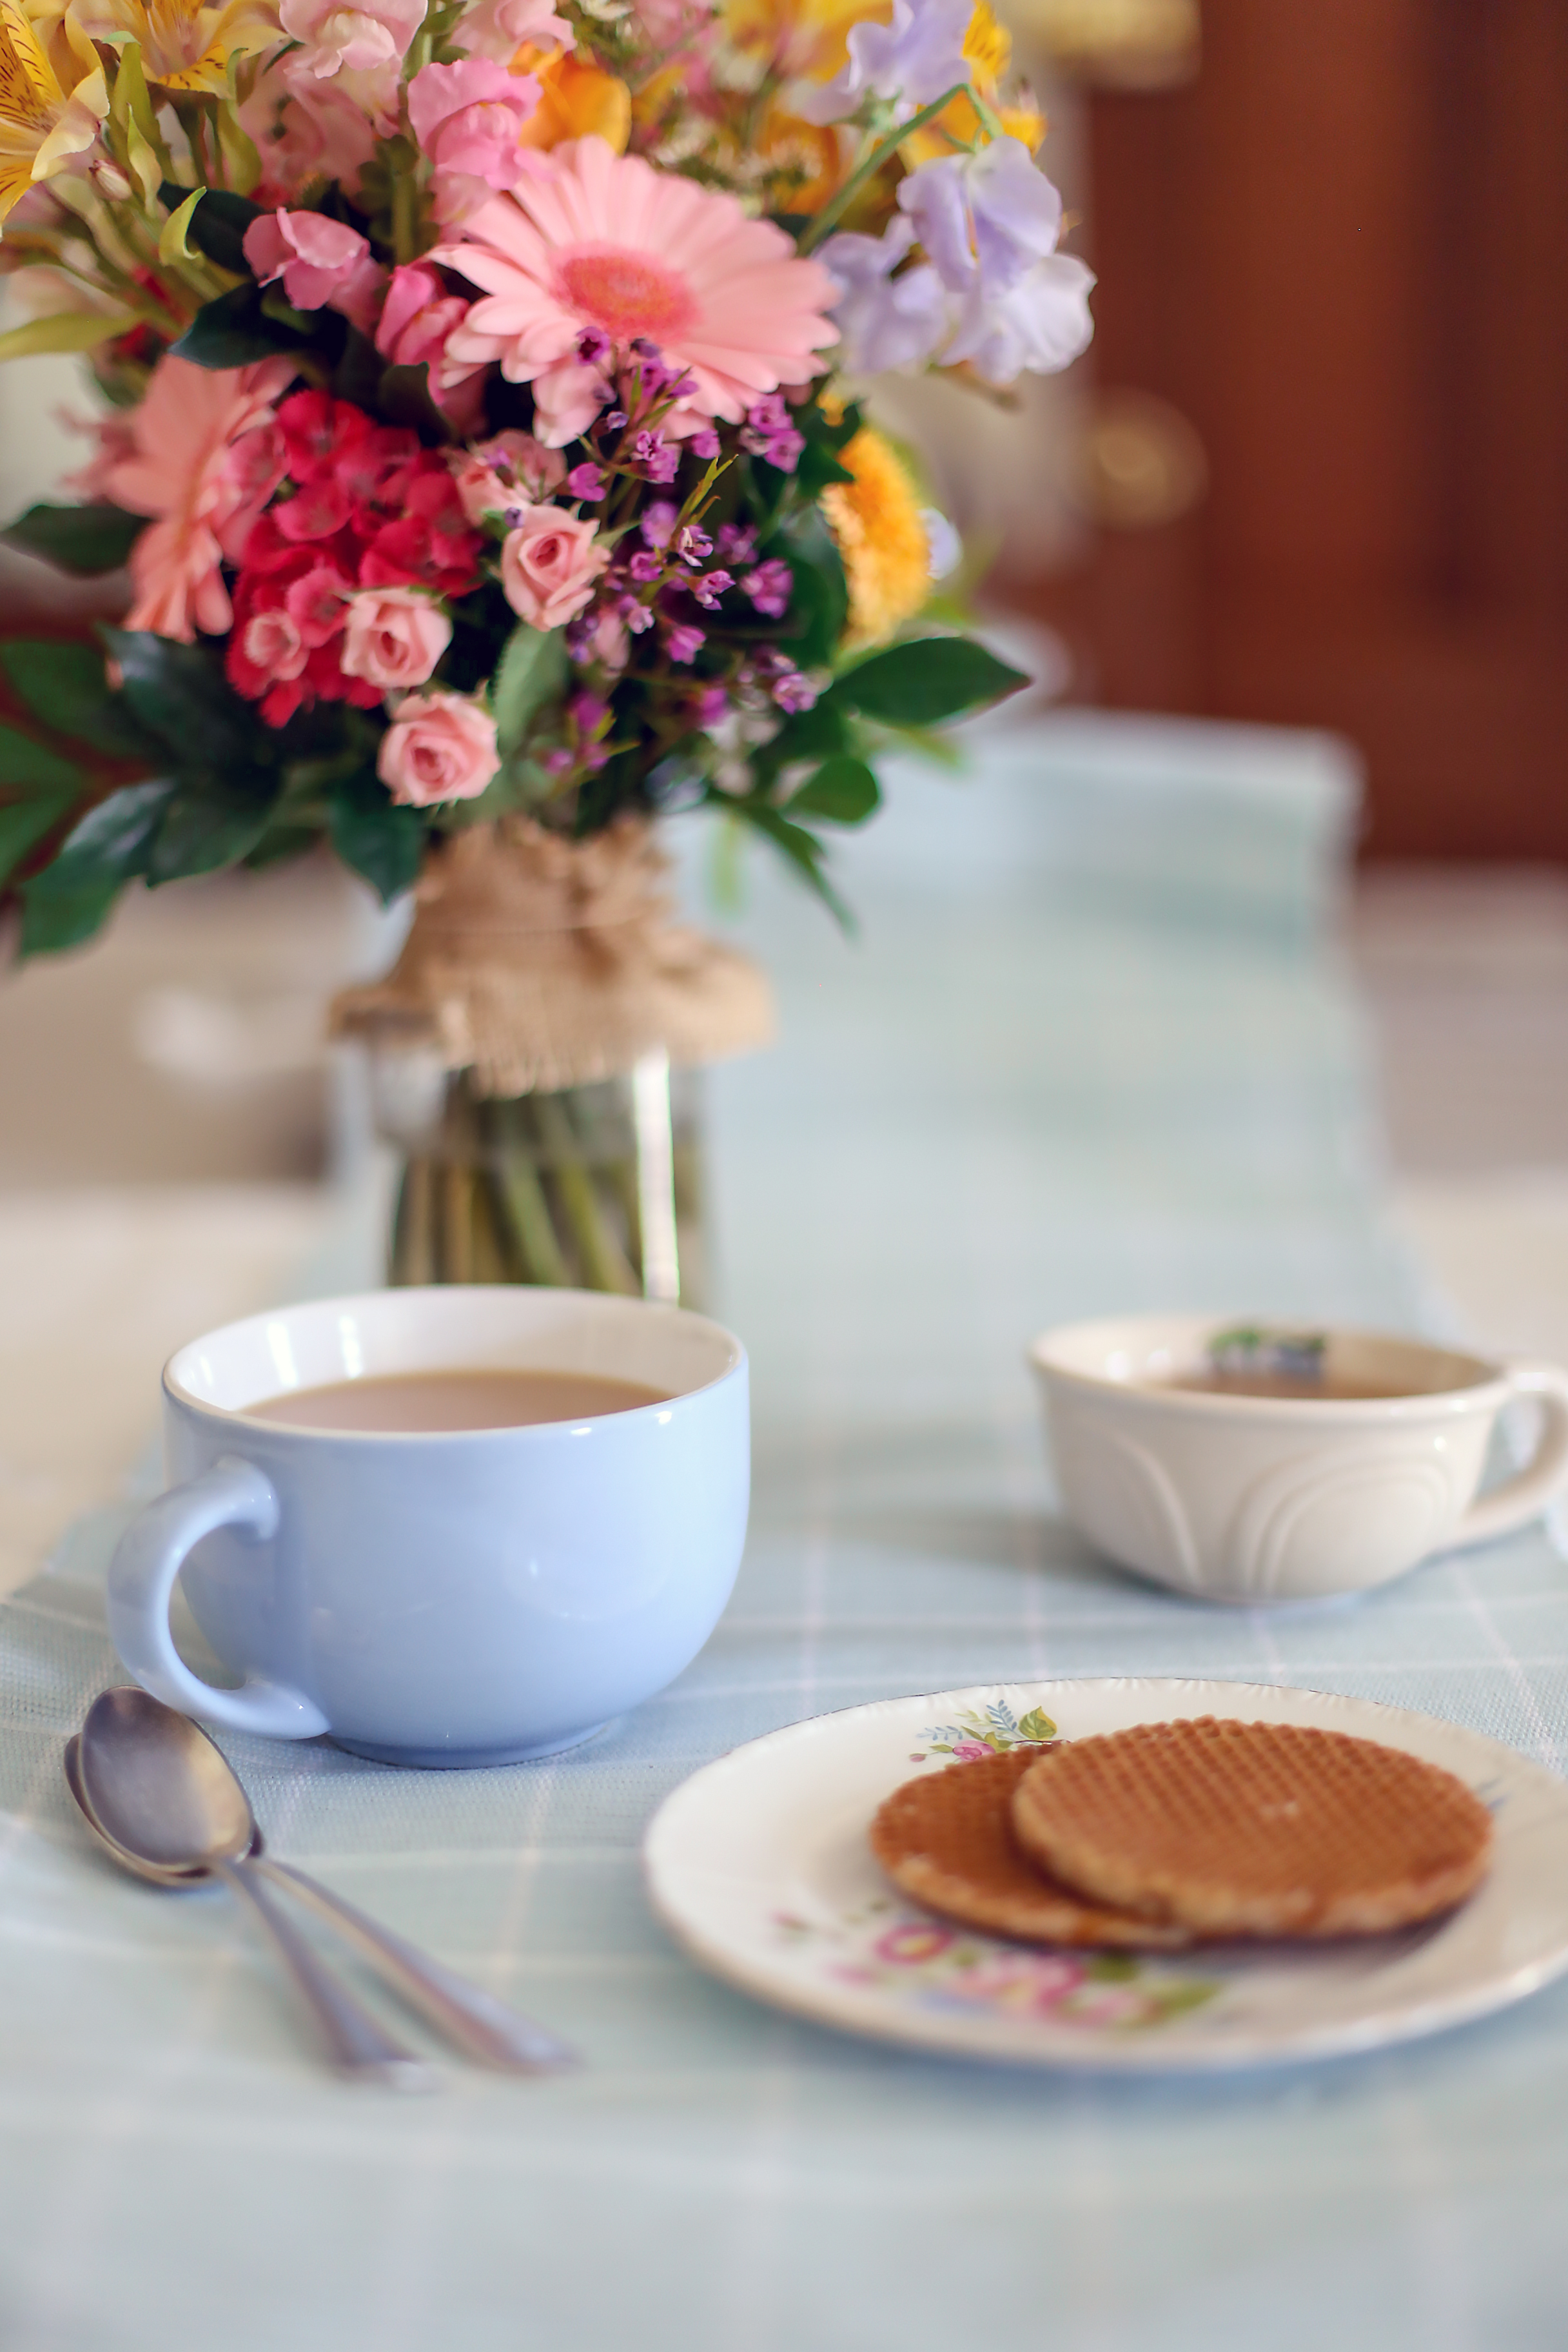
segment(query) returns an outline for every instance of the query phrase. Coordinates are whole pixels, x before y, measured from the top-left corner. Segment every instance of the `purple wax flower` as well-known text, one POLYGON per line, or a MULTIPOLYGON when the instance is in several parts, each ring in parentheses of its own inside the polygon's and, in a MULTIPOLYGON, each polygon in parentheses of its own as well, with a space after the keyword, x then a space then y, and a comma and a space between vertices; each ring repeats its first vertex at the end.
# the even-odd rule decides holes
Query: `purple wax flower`
POLYGON ((623 409, 617 408, 606 412, 600 421, 605 429, 619 430, 625 427, 628 421, 626 412, 623 409))
POLYGON ((648 547, 662 549, 668 545, 679 518, 679 509, 673 502, 665 500, 651 501, 640 518, 639 528, 642 538, 648 547))
POLYGON ((626 564, 627 575, 638 584, 649 584, 662 578, 665 569, 665 557, 652 549, 635 551, 626 564))
POLYGON ((742 447, 785 472, 794 472, 804 446, 804 439, 793 424, 789 411, 782 394, 775 393, 764 396, 748 410, 746 425, 740 436, 742 447))
POLYGON ((721 685, 712 685, 701 689, 693 706, 692 714, 694 726, 708 731, 721 723, 729 709, 729 698, 726 690, 721 685))
POLYGON ((671 661, 682 665, 690 663, 706 640, 706 633, 701 629, 683 624, 671 623, 666 625, 666 646, 671 661))
POLYGON ((782 618, 787 610, 793 589, 793 571, 786 562, 776 558, 766 561, 742 577, 741 586, 757 611, 766 618, 782 618))
POLYGON ((697 526, 689 524, 680 530, 676 540, 676 551, 685 562, 695 566, 705 561, 713 552, 713 542, 707 533, 697 526))
POLYGON ((585 365, 599 366, 609 358, 612 347, 609 337, 599 328, 590 327, 582 331, 577 342, 577 355, 585 365))
POLYGON ((616 607, 617 614, 631 635, 637 635, 645 633, 653 625, 654 615, 650 609, 635 597, 628 595, 621 599, 616 607))
POLYGON ((705 463, 719 457, 721 446, 717 432, 706 426, 689 437, 688 446, 695 457, 705 463))
POLYGON ((756 527, 749 525, 726 524, 721 527, 717 540, 717 552, 722 561, 736 564, 750 563, 755 556, 757 539, 756 527))
POLYGON ((816 688, 798 670, 787 668, 774 681, 772 690, 773 701, 777 707, 788 714, 811 709, 818 698, 816 688))
POLYGON ((602 467, 591 462, 584 462, 572 468, 565 478, 565 487, 571 498, 590 502, 601 500, 606 495, 607 478, 602 467))
POLYGON ((590 658, 595 649, 595 639, 598 623, 598 614, 590 608, 578 614, 566 625, 563 640, 566 651, 573 661, 583 662, 590 658))
POLYGON ((661 434, 652 430, 640 432, 634 438, 631 454, 632 459, 650 481, 662 485, 672 482, 679 468, 679 450, 676 445, 666 440, 661 434))
POLYGON ((559 777, 569 772, 575 763, 575 755, 574 751, 563 747, 556 747, 540 754, 540 765, 552 776, 559 777))
POLYGON ((700 606, 710 610, 717 609, 721 597, 734 584, 732 575, 726 570, 715 569, 689 583, 689 591, 700 606))
POLYGON ((567 705, 568 715, 577 733, 581 736, 595 735, 608 718, 609 706, 603 698, 584 689, 574 695, 567 705))

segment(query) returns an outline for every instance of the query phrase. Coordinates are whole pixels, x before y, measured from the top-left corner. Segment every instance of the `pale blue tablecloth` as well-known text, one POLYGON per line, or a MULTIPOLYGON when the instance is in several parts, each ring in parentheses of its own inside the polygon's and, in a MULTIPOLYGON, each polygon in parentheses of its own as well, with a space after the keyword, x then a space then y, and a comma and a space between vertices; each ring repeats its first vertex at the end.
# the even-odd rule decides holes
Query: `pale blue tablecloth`
POLYGON ((1331 748, 1308 740, 1164 736, 1066 719, 1031 741, 985 751, 984 782, 900 776, 894 810, 844 863, 865 936, 849 949, 808 904, 760 873, 744 931, 779 974, 785 1042, 712 1085, 725 1310, 753 1352, 757 1469, 753 1532, 734 1602, 707 1651, 674 1688, 575 1757, 485 1775, 395 1775, 331 1750, 231 1742, 272 1843, 569 2032, 592 2059, 580 2077, 522 2086, 461 2074, 440 2099, 402 2104, 342 2089, 316 2067, 269 1967, 218 1896, 179 1904, 119 1878, 85 1849, 58 1777, 60 1742, 113 1670, 98 1589, 111 1522, 78 1529, 46 1576, 0 1614, 0 2341, 8 2352, 931 2352, 1028 2345, 1059 2352, 1555 2352, 1568 2336, 1561 2211, 1568 2174, 1568 1985, 1484 2026, 1379 2057, 1208 2085, 1052 2079, 863 2047, 755 2006, 689 1967, 650 1919, 639 1889, 637 1844, 651 1809, 686 1773, 732 1744, 809 1713, 878 1696, 1038 1674, 1198 1673, 1298 1682, 1436 1710, 1558 1765, 1568 1718, 1568 1570, 1543 1531, 1431 1567, 1359 1606, 1301 1615, 1216 1612, 1142 1588, 1094 1559, 1055 1517, 1020 1350, 1042 1326, 1097 1310, 1186 1307, 1418 1325, 1431 1311, 1387 1224, 1368 1135, 1361 1033, 1325 932, 1347 803, 1331 748))

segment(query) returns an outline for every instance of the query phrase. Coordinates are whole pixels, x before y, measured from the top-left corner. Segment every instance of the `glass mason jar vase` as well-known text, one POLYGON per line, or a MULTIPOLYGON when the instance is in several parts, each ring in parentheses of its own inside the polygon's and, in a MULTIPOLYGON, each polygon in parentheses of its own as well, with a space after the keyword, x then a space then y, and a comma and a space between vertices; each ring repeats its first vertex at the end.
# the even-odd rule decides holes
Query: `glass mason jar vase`
POLYGON ((489 1098, 477 1092, 470 1071, 449 1072, 427 1051, 382 1047, 371 1055, 372 1097, 377 1129, 404 1157, 390 1244, 388 1278, 393 1285, 513 1282, 611 1291, 703 1308, 708 1296, 701 1160, 700 1073, 672 1070, 664 1052, 647 1055, 626 1075, 553 1091, 489 1098))

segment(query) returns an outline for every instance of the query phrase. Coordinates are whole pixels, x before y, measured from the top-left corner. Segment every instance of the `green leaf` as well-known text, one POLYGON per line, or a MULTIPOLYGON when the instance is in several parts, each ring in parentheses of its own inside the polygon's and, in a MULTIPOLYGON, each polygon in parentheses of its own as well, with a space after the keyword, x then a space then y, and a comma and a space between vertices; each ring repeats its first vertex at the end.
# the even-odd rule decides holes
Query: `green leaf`
POLYGON ((229 794, 195 790, 178 790, 167 804, 149 851, 145 876, 153 887, 178 879, 221 869, 241 861, 254 850, 266 832, 270 812, 266 806, 245 803, 229 794))
POLYGON ((496 671, 491 694, 492 710, 497 723, 498 747, 504 761, 520 749, 539 709, 558 693, 567 676, 568 663, 561 631, 543 632, 520 621, 507 642, 496 671))
POLYGON ((66 312, 35 319, 0 334, 0 362, 41 353, 81 352, 121 334, 137 323, 134 314, 124 310, 109 312, 66 312))
POLYGON ((22 957, 79 944, 97 931, 123 885, 145 872, 150 846, 174 787, 162 778, 123 788, 95 806, 73 830, 50 865, 23 886, 22 957))
POLYGON ((84 779, 74 762, 0 722, 0 785, 26 792, 29 797, 43 793, 66 802, 82 789, 84 779))
POLYGON ((298 355, 302 344, 302 336, 264 312, 262 289, 249 280, 205 304, 184 333, 170 348, 174 355, 212 370, 230 370, 279 354, 298 355))
POLYGON ((63 815, 69 803, 62 797, 47 793, 0 807, 0 882, 4 881, 34 846, 63 815))
POLYGON ((42 503, 35 504, 0 534, 0 541, 52 562, 58 568, 79 576, 94 576, 114 571, 126 563, 137 538, 147 526, 147 519, 106 503, 66 507, 42 503))
POLYGON ((1026 1713, 1018 1722, 1017 1728, 1021 1740, 1031 1743, 1047 1743, 1054 1740, 1057 1736, 1057 1724, 1041 1708, 1037 1707, 1026 1713))
POLYGON ((999 660, 984 646, 962 636, 935 636, 905 642, 871 655, 839 675, 835 691, 866 717, 901 726, 926 726, 988 704, 1030 683, 1026 676, 999 660))
POLYGON ((429 392, 427 362, 411 365, 387 367, 381 376, 377 398, 380 412, 385 420, 415 429, 425 438, 438 445, 449 443, 456 437, 453 426, 429 392))
POLYGON ((276 740, 250 706, 226 685, 217 651, 199 645, 186 646, 152 633, 107 628, 102 634, 121 669, 123 695, 135 718, 173 751, 182 767, 254 774, 258 765, 258 751, 272 757, 276 740))
POLYGON ((852 935, 856 929, 854 916, 826 877, 824 846, 812 833, 794 823, 765 801, 749 798, 732 800, 720 794, 710 794, 713 803, 752 824, 779 848, 815 893, 823 900, 845 931, 852 935))
POLYGON ((244 197, 227 190, 209 188, 191 190, 167 181, 159 189, 160 201, 175 215, 189 205, 184 241, 220 267, 242 278, 252 275, 243 251, 243 238, 250 224, 260 216, 260 208, 244 197))
POLYGON ((755 754, 757 765, 770 775, 801 760, 825 760, 851 748, 854 730, 850 715, 830 688, 811 709, 791 715, 770 741, 755 754))
POLYGON ((393 803, 384 788, 374 775, 363 772, 334 788, 330 807, 330 836, 340 859, 369 882, 385 905, 411 887, 417 877, 424 854, 426 826, 419 811, 393 803))
POLYGON ((848 602, 841 555, 819 511, 812 509, 790 518, 785 527, 763 551, 768 555, 782 553, 794 570, 794 588, 785 622, 778 632, 797 664, 805 668, 827 666, 837 655, 847 620, 848 602))
POLYGON ((193 215, 205 193, 205 188, 197 188, 188 194, 165 222, 158 239, 158 256, 160 262, 168 265, 195 258, 186 243, 186 235, 193 215))
POLYGON ((799 790, 791 795, 788 803, 790 816, 813 815, 844 825, 861 824, 875 812, 881 797, 876 776, 866 762, 849 754, 840 754, 825 761, 799 790))
POLYGON ((151 740, 137 727, 125 700, 110 688, 100 649, 79 640, 11 640, 0 644, 0 661, 16 694, 56 732, 111 756, 129 758, 149 755, 151 740))
POLYGON ((373 413, 376 410, 384 362, 371 341, 357 329, 350 326, 345 335, 342 351, 333 369, 331 386, 333 396, 373 413))

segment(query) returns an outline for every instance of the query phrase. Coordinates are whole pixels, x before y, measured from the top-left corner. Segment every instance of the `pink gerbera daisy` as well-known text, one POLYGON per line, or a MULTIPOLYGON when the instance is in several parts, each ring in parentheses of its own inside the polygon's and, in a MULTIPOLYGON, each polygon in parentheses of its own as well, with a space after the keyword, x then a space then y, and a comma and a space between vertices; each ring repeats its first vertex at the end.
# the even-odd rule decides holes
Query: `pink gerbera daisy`
POLYGON ((461 237, 431 256, 454 267, 486 292, 447 340, 444 374, 448 383, 496 361, 508 380, 534 383, 540 439, 559 447, 584 428, 604 398, 604 385, 577 352, 585 330, 601 332, 618 352, 642 337, 690 373, 696 386, 686 405, 708 416, 737 422, 762 394, 810 380, 821 371, 817 353, 838 338, 826 312, 838 298, 837 286, 818 263, 800 258, 784 230, 745 215, 736 199, 616 152, 591 135, 524 159, 524 175, 513 192, 489 201, 467 223, 461 237))

